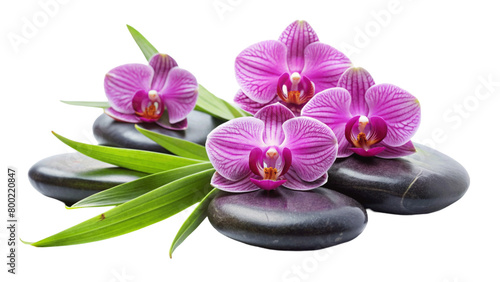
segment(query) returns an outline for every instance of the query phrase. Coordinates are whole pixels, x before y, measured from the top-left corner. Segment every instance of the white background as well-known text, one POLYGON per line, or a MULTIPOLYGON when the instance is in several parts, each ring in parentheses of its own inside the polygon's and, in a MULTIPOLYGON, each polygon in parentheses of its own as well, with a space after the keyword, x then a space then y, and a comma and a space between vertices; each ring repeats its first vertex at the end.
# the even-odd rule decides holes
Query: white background
POLYGON ((421 101, 423 121, 414 140, 431 145, 461 162, 470 173, 471 185, 463 199, 444 210, 427 215, 401 216, 369 212, 369 222, 364 232, 351 242, 321 251, 309 252, 281 252, 252 247, 229 239, 220 234, 206 221, 177 249, 173 259, 168 258, 170 243, 188 213, 184 212, 157 224, 118 238, 77 246, 42 248, 20 245, 18 253, 18 276, 8 275, 5 263, 7 230, 0 228, 0 273, 10 281, 268 281, 425 281, 434 282, 499 281, 498 204, 500 197, 498 181, 498 165, 500 73, 499 7, 493 5, 494 1, 413 1, 408 0, 346 1, 271 1, 229 0, 179 1, 62 1, 46 12, 39 1, 2 1, 0 9, 0 74, 2 133, 1 157, 2 181, 0 218, 6 221, 6 169, 9 164, 18 168, 19 234, 23 240, 36 241, 98 214, 106 209, 66 210, 61 202, 44 197, 30 186, 27 173, 32 164, 45 157, 71 151, 51 134, 52 130, 74 140, 92 143, 91 125, 102 110, 61 104, 59 100, 104 101, 103 75, 113 67, 127 63, 147 63, 125 27, 129 23, 141 32, 162 52, 170 54, 184 68, 192 72, 201 84, 220 97, 231 101, 238 87, 234 77, 234 58, 246 47, 259 41, 277 38, 287 25, 297 19, 307 20, 317 32, 321 41, 343 50, 350 44, 352 52, 346 52, 355 65, 368 69, 377 82, 393 83, 409 91, 421 101), (36 24, 36 30, 26 33, 27 22, 36 24), (16 36, 24 38, 16 46, 10 39, 16 36), (484 86, 483 80, 491 80, 489 88, 484 86))

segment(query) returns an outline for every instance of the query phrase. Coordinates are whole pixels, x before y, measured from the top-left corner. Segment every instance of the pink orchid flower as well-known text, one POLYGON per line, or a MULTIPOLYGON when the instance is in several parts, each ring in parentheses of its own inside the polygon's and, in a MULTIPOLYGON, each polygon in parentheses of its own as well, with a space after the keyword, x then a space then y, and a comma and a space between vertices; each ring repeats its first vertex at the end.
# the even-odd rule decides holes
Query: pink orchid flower
POLYGON ((187 116, 195 107, 198 94, 198 85, 195 77, 189 72, 178 67, 174 59, 164 54, 156 54, 149 60, 149 65, 137 64, 128 64, 116 67, 106 74, 104 82, 105 91, 111 107, 106 109, 105 113, 117 120, 131 123, 154 122, 165 128, 175 130, 182 130, 187 128, 187 116))
POLYGON ((272 190, 282 186, 295 190, 308 190, 316 188, 327 182, 327 171, 336 159, 337 149, 337 140, 332 130, 322 123, 314 119, 306 117, 295 117, 291 111, 280 103, 276 103, 265 107, 256 113, 254 117, 244 117, 231 120, 214 129, 207 137, 206 148, 210 160, 216 170, 211 182, 214 187, 230 192, 247 192, 260 189, 272 190))
POLYGON ((420 123, 421 114, 419 101, 412 95, 399 87, 389 84, 375 84, 370 74, 362 68, 349 68, 338 81, 338 87, 329 89, 315 95, 311 100, 302 110, 302 115, 320 120, 333 130, 339 141, 338 157, 347 157, 355 153, 365 157, 375 156, 383 158, 395 158, 415 153, 415 148, 410 140, 416 132, 420 123))
POLYGON ((279 102, 290 108, 295 115, 300 115, 300 110, 316 93, 329 88, 335 87, 341 75, 351 64, 350 60, 343 54, 329 45, 319 42, 318 37, 310 25, 304 21, 295 21, 287 27, 278 40, 270 40, 257 43, 244 50, 237 56, 235 66, 237 80, 241 88, 236 95, 235 102, 243 109, 253 114, 264 106, 279 102))

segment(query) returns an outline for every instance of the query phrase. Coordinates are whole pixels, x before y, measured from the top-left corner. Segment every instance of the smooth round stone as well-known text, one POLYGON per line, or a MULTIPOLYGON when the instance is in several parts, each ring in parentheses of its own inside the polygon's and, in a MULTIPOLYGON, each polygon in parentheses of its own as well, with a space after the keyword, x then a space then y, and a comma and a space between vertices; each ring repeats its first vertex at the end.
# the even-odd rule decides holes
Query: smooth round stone
POLYGON ((282 188, 271 191, 258 190, 254 192, 238 194, 221 192, 211 202, 208 209, 208 218, 213 227, 221 233, 235 240, 248 244, 265 248, 281 250, 312 250, 324 248, 346 242, 355 238, 363 231, 367 222, 367 215, 365 209, 356 201, 340 193, 324 188, 318 188, 307 192, 295 191, 282 188))
POLYGON ((367 208, 381 212, 397 214, 421 214, 434 212, 444 208, 461 198, 467 190, 470 182, 467 171, 457 162, 448 156, 426 146, 415 144, 417 152, 409 156, 396 159, 364 158, 356 155, 343 159, 337 159, 329 171, 329 180, 325 187, 331 188, 355 199, 367 208))
MULTIPOLYGON (((168 151, 141 133, 135 128, 135 124, 117 121, 105 114, 103 114, 96 119, 93 125, 93 133, 99 144, 109 146, 126 148, 152 151, 168 153, 168 151)), ((224 122, 205 113, 197 111, 192 111, 188 116, 188 129, 177 131, 173 130, 169 130, 159 126, 154 123, 140 123, 141 127, 151 131, 178 138, 202 145, 205 145, 207 135, 216 127, 224 122)))
POLYGON ((135 180, 147 174, 140 172, 118 167, 96 160, 79 153, 69 153, 52 156, 44 159, 38 162, 31 167, 28 174, 30 181, 34 188, 44 195, 62 201, 69 206, 80 200, 93 194, 123 183, 135 180))

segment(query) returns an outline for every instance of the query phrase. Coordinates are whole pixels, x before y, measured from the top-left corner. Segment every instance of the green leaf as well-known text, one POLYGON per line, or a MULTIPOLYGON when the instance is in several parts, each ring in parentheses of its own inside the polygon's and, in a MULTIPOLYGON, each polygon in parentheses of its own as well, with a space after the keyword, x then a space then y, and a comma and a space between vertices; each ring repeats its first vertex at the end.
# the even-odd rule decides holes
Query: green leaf
POLYGON ((172 216, 185 209, 204 198, 209 191, 210 187, 210 180, 215 170, 209 169, 177 180, 170 183, 94 217, 70 228, 49 237, 33 243, 31 245, 39 247, 61 246, 87 243, 107 239, 128 233, 150 225, 172 216))
POLYGON ((160 52, 157 51, 157 50, 144 36, 131 26, 127 25, 128 30, 139 47, 148 61, 149 61, 152 56, 160 52))
POLYGON ((105 109, 110 107, 110 105, 107 101, 103 102, 85 101, 65 101, 61 100, 61 102, 71 105, 80 106, 90 107, 101 108, 105 109))
POLYGON ((193 211, 183 224, 177 234, 172 243, 169 254, 171 259, 174 251, 203 221, 207 216, 207 212, 208 206, 212 200, 217 194, 220 190, 214 188, 211 192, 207 194, 193 211))
POLYGON ((239 108, 234 106, 227 102, 228 101, 223 100, 223 101, 225 105, 235 118, 240 117, 251 116, 253 115, 239 108))
POLYGON ((122 204, 151 191, 161 186, 176 180, 213 167, 210 163, 202 163, 187 166, 150 175, 140 178, 136 180, 121 184, 95 194, 83 199, 71 206, 71 208, 94 207, 110 206, 122 204))
POLYGON ((217 97, 201 85, 199 85, 197 103, 195 109, 196 110, 204 112, 216 117, 226 120, 230 120, 239 117, 247 116, 244 111, 237 108, 233 106, 229 103, 217 97))
POLYGON ((180 157, 172 155, 147 151, 128 149, 86 144, 70 140, 53 132, 56 137, 64 143, 83 154, 98 160, 118 166, 147 173, 154 173, 177 168, 199 163, 203 161, 180 157))
POLYGON ((210 160, 209 159, 205 147, 185 140, 173 137, 155 132, 144 129, 136 125, 136 129, 144 135, 160 145, 169 151, 179 156, 194 159, 206 161, 210 160))

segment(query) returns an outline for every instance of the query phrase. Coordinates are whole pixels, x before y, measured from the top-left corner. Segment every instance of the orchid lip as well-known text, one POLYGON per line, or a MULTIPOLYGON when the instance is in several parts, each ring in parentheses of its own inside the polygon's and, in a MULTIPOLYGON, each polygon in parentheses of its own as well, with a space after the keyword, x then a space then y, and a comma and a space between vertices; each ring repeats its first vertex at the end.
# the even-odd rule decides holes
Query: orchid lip
POLYGON ((380 150, 372 150, 372 146, 379 143, 386 137, 387 133, 387 126, 385 122, 382 118, 376 116, 369 118, 365 116, 357 116, 350 119, 347 123, 345 129, 345 136, 348 142, 352 144, 356 150, 351 150, 358 154, 366 156, 371 155, 371 153, 367 153, 361 154, 359 148, 367 152, 371 151, 376 154, 382 151, 380 150))
POLYGON ((302 105, 308 102, 313 96, 315 92, 314 84, 306 76, 302 76, 297 72, 291 73, 293 74, 284 73, 279 77, 277 87, 277 94, 280 99, 287 104, 302 105))
POLYGON ((260 188, 264 190, 268 190, 268 191, 277 189, 279 187, 285 183, 286 183, 286 180, 281 180, 275 181, 264 179, 265 180, 260 180, 251 178, 250 181, 254 184, 260 188))
POLYGON ((385 150, 385 147, 375 147, 367 150, 360 148, 350 148, 350 150, 359 155, 365 157, 372 157, 379 154, 380 153, 385 150))
POLYGON ((136 115, 144 122, 155 122, 160 119, 164 111, 164 106, 163 102, 161 98, 158 94, 156 90, 151 90, 146 93, 144 90, 137 91, 132 100, 132 104, 136 115))
POLYGON ((272 146, 263 151, 259 148, 255 148, 251 150, 249 157, 249 166, 251 171, 258 177, 263 179, 250 178, 252 182, 261 188, 267 190, 275 189, 283 183, 284 183, 282 178, 288 171, 291 165, 292 155, 290 149, 286 148, 286 147, 281 150, 281 155, 279 152, 279 148, 272 146), (276 183, 271 185, 269 181, 276 183), (275 184, 279 185, 274 187, 275 184))

